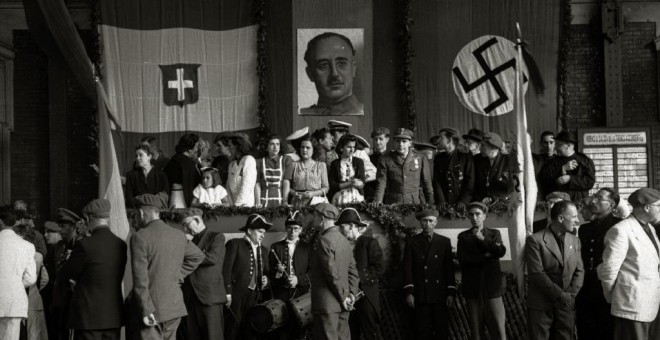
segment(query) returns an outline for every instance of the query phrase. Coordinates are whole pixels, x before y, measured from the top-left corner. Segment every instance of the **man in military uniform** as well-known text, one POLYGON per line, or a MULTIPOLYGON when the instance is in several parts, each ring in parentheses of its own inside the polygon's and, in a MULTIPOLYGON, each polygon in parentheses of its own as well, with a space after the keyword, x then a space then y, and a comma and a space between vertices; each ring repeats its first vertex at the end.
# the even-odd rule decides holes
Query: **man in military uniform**
POLYGON ((451 242, 449 238, 437 234, 433 231, 437 223, 438 212, 434 210, 424 210, 416 214, 422 228, 422 232, 408 238, 404 252, 404 291, 406 304, 414 310, 414 319, 415 339, 423 340, 430 339, 448 339, 448 322, 449 318, 448 309, 453 303, 456 290, 451 242))
POLYGON ((610 312, 611 305, 604 298, 601 282, 598 278, 597 267, 602 261, 605 235, 613 226, 622 220, 612 214, 614 210, 618 205, 620 200, 619 194, 611 188, 601 188, 594 196, 589 207, 594 218, 591 222, 581 225, 578 233, 582 246, 581 253, 585 271, 584 284, 576 298, 576 316, 578 335, 579 339, 612 339, 614 320, 610 312))
POLYGON ((510 155, 501 153, 504 147, 504 143, 501 137, 496 133, 490 132, 485 134, 483 142, 481 144, 481 156, 474 157, 475 181, 473 197, 473 201, 481 201, 487 205, 491 203, 493 199, 500 198, 504 198, 512 192, 514 188, 514 175, 512 171, 513 166, 510 155))
POLYGON ((543 189, 548 192, 559 191, 567 192, 570 196, 572 201, 577 202, 588 196, 588 192, 595 185, 595 167, 593 161, 584 154, 576 151, 577 143, 577 138, 571 133, 567 131, 562 131, 555 137, 557 155, 551 158, 542 168, 539 174, 539 178, 543 189))
MULTIPOLYGON (((387 153, 387 144, 389 143, 390 135, 390 130, 385 127, 379 127, 371 133, 372 143, 373 147, 372 154, 368 156, 372 164, 377 165, 379 161, 383 154, 387 153)), ((377 185, 377 181, 372 181, 365 184, 364 190, 365 194, 365 201, 370 202, 373 200, 375 193, 377 185)))
POLYGON ((303 108, 299 111, 301 115, 364 115, 364 104, 359 101, 353 92, 353 80, 356 74, 357 66, 354 46, 346 36, 333 32, 326 32, 312 38, 308 43, 304 58, 307 65, 305 70, 308 77, 315 85, 319 97, 317 103, 308 108, 303 108))
POLYGON ((394 137, 395 145, 395 150, 384 155, 379 159, 377 178, 378 183, 374 200, 374 204, 403 204, 434 204, 432 181, 432 176, 427 158, 420 154, 411 147, 413 136, 412 131, 404 128, 400 128, 394 137))
POLYGON ((467 204, 471 201, 474 188, 474 167, 472 154, 458 151, 457 147, 459 140, 459 132, 453 128, 444 128, 439 131, 438 138, 438 145, 440 149, 446 151, 436 155, 434 161, 433 184, 436 203, 440 206, 445 206, 449 204, 456 205, 456 209, 460 212, 464 212, 467 204))

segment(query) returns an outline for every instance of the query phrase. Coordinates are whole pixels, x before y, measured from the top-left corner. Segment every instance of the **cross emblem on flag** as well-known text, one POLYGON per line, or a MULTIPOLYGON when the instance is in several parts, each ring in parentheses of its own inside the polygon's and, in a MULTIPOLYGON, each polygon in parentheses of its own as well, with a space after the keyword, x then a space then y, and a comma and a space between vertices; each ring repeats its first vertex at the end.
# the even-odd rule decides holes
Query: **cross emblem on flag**
POLYGON ((159 65, 162 72, 163 86, 163 100, 166 106, 172 106, 177 105, 182 107, 187 104, 192 104, 197 102, 199 97, 198 80, 198 69, 201 64, 174 64, 170 65, 159 65))

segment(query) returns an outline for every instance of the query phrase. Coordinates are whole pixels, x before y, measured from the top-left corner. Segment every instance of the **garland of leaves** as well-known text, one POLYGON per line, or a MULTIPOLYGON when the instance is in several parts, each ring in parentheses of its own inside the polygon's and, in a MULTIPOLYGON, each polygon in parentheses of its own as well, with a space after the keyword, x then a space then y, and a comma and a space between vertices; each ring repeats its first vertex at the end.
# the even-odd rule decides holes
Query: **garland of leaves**
POLYGON ((558 60, 559 86, 560 105, 559 120, 561 130, 565 130, 568 129, 568 120, 571 116, 570 112, 569 101, 570 94, 567 89, 567 80, 569 75, 568 68, 568 60, 570 52, 571 40, 572 39, 571 28, 572 15, 571 10, 571 0, 562 0, 560 6, 561 27, 560 28, 560 44, 558 60))
POLYGON ((257 74, 259 78, 258 107, 258 116, 259 128, 257 136, 257 140, 261 140, 267 138, 270 130, 266 124, 267 102, 268 89, 267 78, 267 57, 266 40, 267 36, 266 27, 265 0, 255 0, 254 19, 258 26, 257 33, 257 74))
POLYGON ((412 38, 411 29, 414 24, 414 22, 411 16, 412 8, 412 0, 402 0, 402 13, 400 37, 401 50, 403 51, 403 76, 401 82, 403 88, 404 98, 404 110, 407 114, 408 120, 408 127, 415 133, 417 129, 417 124, 415 102, 415 94, 412 64, 415 54, 412 44, 412 38))

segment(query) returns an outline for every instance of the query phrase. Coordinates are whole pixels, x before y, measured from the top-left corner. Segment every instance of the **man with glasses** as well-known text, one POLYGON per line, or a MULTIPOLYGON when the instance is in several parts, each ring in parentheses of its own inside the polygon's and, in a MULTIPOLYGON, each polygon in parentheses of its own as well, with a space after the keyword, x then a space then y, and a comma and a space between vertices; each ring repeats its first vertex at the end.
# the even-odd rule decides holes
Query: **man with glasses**
POLYGON ((183 211, 180 215, 181 223, 189 234, 193 236, 192 241, 206 256, 199 266, 185 279, 183 287, 184 301, 188 311, 186 322, 186 333, 188 339, 224 339, 224 329, 223 306, 227 301, 222 270, 226 251, 224 234, 219 232, 207 229, 202 218, 203 214, 202 210, 195 208, 191 208, 183 211))
POLYGON ((602 262, 597 268, 598 277, 602 283, 605 300, 611 304, 611 313, 614 317, 614 326, 613 339, 629 340, 640 339, 655 339, 658 333, 658 326, 657 316, 660 303, 660 280, 658 248, 660 242, 651 224, 660 222, 660 191, 649 188, 641 188, 631 194, 628 199, 633 208, 631 215, 615 225, 606 233, 604 243, 605 247, 602 258, 602 262))
POLYGON ((610 313, 610 305, 605 299, 596 269, 602 261, 604 246, 605 235, 614 225, 622 220, 612 214, 620 199, 618 192, 610 188, 601 188, 592 198, 590 204, 582 209, 589 209, 593 217, 591 222, 581 225, 579 229, 579 236, 582 246, 581 254, 585 270, 584 284, 576 299, 578 336, 581 340, 590 338, 607 340, 612 338, 613 330, 612 326, 614 321, 610 313))

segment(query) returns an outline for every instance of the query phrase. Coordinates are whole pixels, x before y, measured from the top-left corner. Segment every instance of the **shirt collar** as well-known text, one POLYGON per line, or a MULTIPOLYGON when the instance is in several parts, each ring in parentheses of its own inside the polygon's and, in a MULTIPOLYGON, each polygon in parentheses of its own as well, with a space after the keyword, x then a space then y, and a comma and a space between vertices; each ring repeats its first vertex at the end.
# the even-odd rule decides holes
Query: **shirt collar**
POLYGON ((254 243, 247 235, 243 237, 245 238, 244 239, 250 244, 252 248, 256 248, 259 247, 259 244, 254 243))

